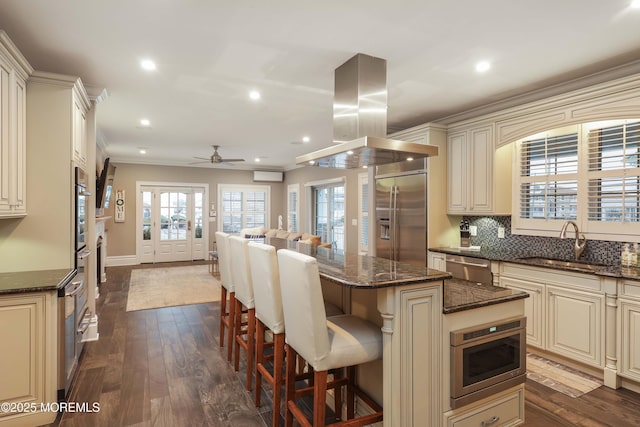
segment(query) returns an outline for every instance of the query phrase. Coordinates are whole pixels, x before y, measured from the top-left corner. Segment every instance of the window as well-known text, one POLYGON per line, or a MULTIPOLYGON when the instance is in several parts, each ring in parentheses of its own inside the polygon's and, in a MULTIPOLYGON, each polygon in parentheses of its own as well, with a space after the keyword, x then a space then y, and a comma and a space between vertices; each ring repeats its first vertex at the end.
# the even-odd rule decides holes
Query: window
POLYGON ((592 222, 619 223, 640 223, 640 161, 639 157, 640 123, 631 123, 621 122, 606 126, 599 126, 587 129, 588 153, 588 221, 592 222))
POLYGON ((306 186, 311 187, 312 215, 312 233, 321 236, 322 242, 331 243, 333 250, 337 253, 344 253, 345 249, 345 186, 343 177, 339 179, 313 183, 307 183, 306 186))
POLYGON ((576 131, 568 134, 558 135, 546 135, 533 139, 523 141, 520 150, 520 218, 533 219, 550 219, 575 220, 577 216, 578 173, 578 135, 576 131))
POLYGON ((358 210, 359 214, 358 229, 359 252, 364 254, 368 253, 368 237, 369 229, 368 206, 368 173, 358 174, 358 210))
POLYGON ((573 220, 577 222, 582 232, 588 233, 589 237, 608 240, 628 240, 629 235, 640 235, 640 123, 637 119, 588 123, 538 134, 517 142, 516 149, 519 170, 514 189, 514 232, 521 234, 539 234, 556 237, 564 221, 573 220))
POLYGON ((287 228, 289 232, 298 232, 299 228, 298 224, 299 212, 299 184, 293 184, 288 186, 287 209, 287 228))
POLYGON ((227 233, 239 233, 241 229, 246 228, 263 227, 268 228, 270 186, 219 185, 218 192, 219 205, 221 210, 220 221, 218 229, 227 233))

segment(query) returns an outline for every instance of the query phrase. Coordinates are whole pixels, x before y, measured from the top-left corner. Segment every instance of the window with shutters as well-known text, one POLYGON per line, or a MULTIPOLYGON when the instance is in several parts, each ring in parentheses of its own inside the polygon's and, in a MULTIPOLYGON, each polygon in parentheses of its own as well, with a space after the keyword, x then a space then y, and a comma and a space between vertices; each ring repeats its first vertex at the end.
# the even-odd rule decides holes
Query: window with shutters
POLYGON ((516 152, 518 173, 514 185, 514 204, 513 231, 517 234, 536 234, 557 236, 563 223, 568 220, 577 221, 581 231, 593 238, 612 240, 624 240, 630 235, 640 235, 640 124, 638 120, 619 120, 582 124, 537 134, 516 142, 516 152))
POLYGON ((631 120, 602 123, 587 124, 583 131, 587 147, 588 183, 587 190, 587 227, 589 231, 614 232, 622 233, 620 226, 632 226, 640 223, 640 161, 639 157, 640 129, 640 122, 631 120))
POLYGON ((218 229, 227 233, 239 233, 241 229, 246 228, 263 227, 268 228, 270 186, 221 185, 218 186, 218 202, 220 213, 220 222, 218 225, 218 229))
POLYGON ((288 186, 287 209, 287 230, 290 232, 298 232, 299 230, 298 222, 299 214, 299 184, 293 184, 288 186))

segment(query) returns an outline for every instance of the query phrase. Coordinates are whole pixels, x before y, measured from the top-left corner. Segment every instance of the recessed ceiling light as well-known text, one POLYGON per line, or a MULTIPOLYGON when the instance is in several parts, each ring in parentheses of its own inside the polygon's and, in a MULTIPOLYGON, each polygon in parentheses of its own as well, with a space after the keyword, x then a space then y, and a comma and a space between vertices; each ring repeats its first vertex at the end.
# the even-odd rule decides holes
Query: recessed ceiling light
POLYGON ((368 165, 363 165, 363 168, 366 169, 368 168, 368 165))
POLYGON ((353 151, 349 150, 348 152, 347 150, 347 155, 352 155, 353 153, 353 151))
POLYGON ((635 9, 640 9, 640 0, 635 0, 631 2, 631 7, 635 9))
POLYGON ((490 69, 491 65, 488 61, 481 61, 476 64, 475 68, 477 72, 484 72, 490 69))
POLYGON ((315 161, 311 160, 309 162, 310 166, 311 165, 315 164, 315 161))
POLYGON ((310 137, 306 136, 305 135, 302 139, 303 142, 306 143, 310 142, 310 137))
POLYGON ((255 162, 259 162, 262 160, 259 158, 255 158, 254 160, 255 162))
POLYGON ((140 121, 140 125, 143 126, 147 127, 150 126, 150 120, 148 119, 141 119, 140 121))
POLYGON ((139 152, 141 154, 145 154, 147 153, 146 149, 140 149, 139 152))
POLYGON ((413 161, 414 160, 413 157, 409 157, 408 156, 407 161, 413 161))
POLYGON ((249 92, 249 95, 250 99, 254 100, 258 100, 261 98, 261 94, 257 90, 253 90, 249 92))
POLYGON ((149 71, 153 71, 156 70, 156 65, 152 60, 146 59, 140 62, 141 67, 145 70, 149 71))

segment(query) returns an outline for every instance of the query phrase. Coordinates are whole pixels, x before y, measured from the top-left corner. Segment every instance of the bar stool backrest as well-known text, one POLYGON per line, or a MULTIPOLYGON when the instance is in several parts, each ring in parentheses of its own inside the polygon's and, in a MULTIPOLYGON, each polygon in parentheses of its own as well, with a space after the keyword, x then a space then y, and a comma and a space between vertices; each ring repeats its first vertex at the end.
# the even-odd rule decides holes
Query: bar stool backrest
POLYGON ((277 253, 282 291, 282 299, 287 338, 287 343, 291 346, 306 360, 314 366, 316 361, 321 360, 330 353, 330 345, 325 310, 317 262, 315 258, 286 249, 281 249, 277 253))
POLYGON ((231 257, 229 245, 229 234, 218 231, 214 234, 216 235, 216 243, 217 247, 219 268, 221 285, 229 292, 235 292, 235 287, 233 282, 233 278, 231 274, 231 263, 230 259, 231 257))
POLYGON ((248 240, 237 236, 229 236, 229 244, 232 262, 231 271, 235 288, 235 296, 247 309, 253 309, 255 305, 253 286, 249 267, 248 250, 248 240))
POLYGON ((248 247, 249 261, 255 299, 255 303, 256 317, 266 325, 273 333, 278 334, 283 333, 285 328, 282 304, 281 288, 277 257, 275 247, 261 243, 253 242, 249 242, 248 247))

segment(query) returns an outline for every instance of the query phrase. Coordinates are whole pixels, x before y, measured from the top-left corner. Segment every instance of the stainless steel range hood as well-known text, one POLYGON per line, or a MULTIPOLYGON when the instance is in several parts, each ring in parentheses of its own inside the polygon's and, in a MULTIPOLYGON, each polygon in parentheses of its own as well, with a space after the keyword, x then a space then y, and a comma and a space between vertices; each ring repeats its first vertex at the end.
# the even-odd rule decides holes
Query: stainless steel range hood
POLYGON ((430 145, 387 139, 387 109, 386 60, 362 54, 358 54, 336 69, 334 88, 334 145, 296 158, 296 163, 301 164, 345 169, 416 160, 438 155, 438 147, 430 145))

